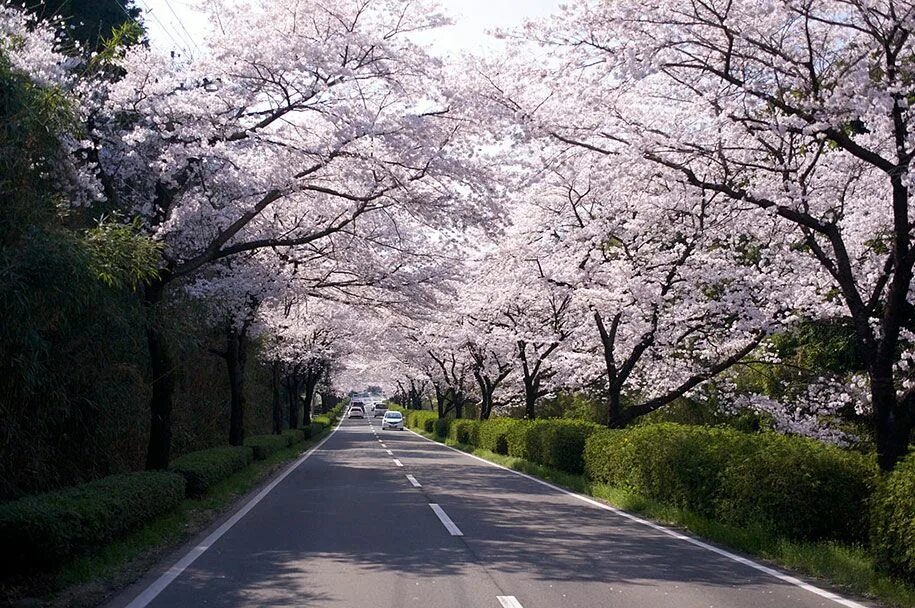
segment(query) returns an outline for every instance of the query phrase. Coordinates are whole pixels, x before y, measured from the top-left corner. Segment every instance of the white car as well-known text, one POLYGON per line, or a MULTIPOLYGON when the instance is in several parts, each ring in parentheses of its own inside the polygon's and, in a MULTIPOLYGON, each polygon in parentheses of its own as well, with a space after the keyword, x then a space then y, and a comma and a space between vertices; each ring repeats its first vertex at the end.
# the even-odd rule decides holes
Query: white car
POLYGON ((394 411, 387 411, 383 417, 381 426, 382 430, 387 429, 403 430, 404 429, 402 412, 394 411))
POLYGON ((361 405, 352 405, 349 411, 349 418, 365 418, 365 411, 361 405))
POLYGON ((382 403, 377 403, 372 407, 373 418, 375 417, 384 416, 387 411, 387 406, 382 403))

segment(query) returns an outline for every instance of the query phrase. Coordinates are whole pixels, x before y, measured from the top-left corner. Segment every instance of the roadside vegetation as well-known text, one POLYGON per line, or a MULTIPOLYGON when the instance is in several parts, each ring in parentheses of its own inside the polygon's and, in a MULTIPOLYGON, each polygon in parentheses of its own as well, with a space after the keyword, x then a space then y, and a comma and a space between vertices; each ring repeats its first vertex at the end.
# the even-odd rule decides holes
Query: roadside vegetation
POLYGON ((686 530, 721 545, 767 559, 800 573, 822 579, 826 584, 900 608, 915 606, 915 586, 904 581, 913 579, 909 564, 898 557, 911 555, 911 509, 898 494, 913 487, 912 456, 890 478, 882 479, 873 458, 803 438, 793 438, 771 433, 749 434, 722 427, 695 426, 672 423, 650 423, 623 430, 607 430, 593 423, 566 419, 542 419, 533 422, 499 417, 484 421, 439 419, 435 412, 399 409, 404 412, 407 426, 426 436, 496 463, 604 501, 620 509, 686 530))
POLYGON ((52 606, 94 606, 136 579, 171 550, 196 535, 262 482, 326 436, 341 415, 342 404, 323 416, 306 431, 284 434, 272 450, 257 452, 250 447, 228 447, 192 452, 176 460, 168 472, 145 472, 107 477, 69 489, 0 504, 0 535, 6 540, 7 551, 2 564, 4 575, 0 590, 0 601, 11 603, 33 601, 52 606))

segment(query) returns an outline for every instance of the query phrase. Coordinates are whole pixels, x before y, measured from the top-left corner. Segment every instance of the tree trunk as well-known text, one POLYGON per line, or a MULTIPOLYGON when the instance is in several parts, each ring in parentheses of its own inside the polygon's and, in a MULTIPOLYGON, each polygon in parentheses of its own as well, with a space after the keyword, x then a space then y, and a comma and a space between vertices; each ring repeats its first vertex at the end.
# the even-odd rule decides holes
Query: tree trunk
POLYGON ((463 417, 464 396, 462 391, 456 390, 452 392, 453 397, 453 402, 455 413, 455 419, 462 419, 463 417))
POLYGON ((440 418, 445 416, 445 394, 437 384, 434 387, 436 399, 437 411, 440 418))
POLYGON ((147 287, 144 294, 146 321, 146 331, 152 377, 152 388, 150 402, 150 433, 145 466, 147 470, 166 469, 169 463, 172 434, 171 419, 175 381, 174 363, 167 338, 158 326, 154 309, 161 299, 163 286, 157 284, 147 287))
POLYGON ((281 365, 278 360, 272 363, 272 371, 271 384, 272 394, 273 416, 273 434, 279 434, 282 432, 282 414, 280 388, 280 377, 281 365))
POLYGON ((315 391, 318 383, 320 380, 321 374, 319 370, 318 372, 310 372, 306 375, 305 384, 304 412, 303 417, 303 426, 307 426, 311 424, 311 413, 315 391))
POLYGON ((288 422, 290 430, 299 427, 299 413, 298 380, 290 375, 286 380, 286 384, 288 401, 288 422))
POLYGON ((532 420, 536 419, 536 413, 535 409, 537 396, 539 391, 539 378, 525 378, 525 414, 527 419, 532 420))
POLYGON ((891 471, 895 466, 907 453, 913 427, 910 413, 897 400, 892 373, 892 363, 884 369, 871 369, 871 395, 875 428, 878 464, 882 471, 891 471))
POLYGON ((227 329, 227 341, 226 358, 230 387, 230 419, 229 444, 235 446, 244 445, 244 422, 245 398, 244 391, 245 369, 247 350, 246 328, 239 330, 230 325, 227 329))

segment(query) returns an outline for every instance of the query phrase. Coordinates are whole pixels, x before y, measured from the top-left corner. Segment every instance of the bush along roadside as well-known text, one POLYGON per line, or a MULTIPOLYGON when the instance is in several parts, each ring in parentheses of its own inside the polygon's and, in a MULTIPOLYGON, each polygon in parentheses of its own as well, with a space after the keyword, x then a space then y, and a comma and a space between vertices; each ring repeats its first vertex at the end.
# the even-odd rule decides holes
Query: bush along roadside
POLYGON ((153 519, 176 508, 185 497, 185 479, 181 475, 167 472, 141 472, 111 476, 60 491, 31 496, 0 505, 0 533, 3 549, 0 553, 0 566, 5 574, 54 566, 133 531, 153 519))
POLYGON ((842 584, 858 592, 878 596, 893 605, 915 606, 915 454, 909 456, 890 476, 882 480, 873 457, 804 438, 767 433, 745 433, 733 429, 665 423, 640 425, 624 430, 611 430, 586 422, 562 419, 524 420, 497 418, 485 421, 438 420, 435 412, 405 412, 407 426, 486 458, 610 501, 618 507, 641 512, 716 540, 842 584))
POLYGON ((317 439, 341 415, 338 407, 306 427, 271 436, 283 444, 263 460, 254 460, 254 448, 248 446, 215 448, 187 454, 173 461, 171 471, 145 472, 111 476, 56 492, 32 496, 0 505, 0 537, 4 551, 0 560, 0 606, 26 596, 44 596, 44 603, 56 606, 71 605, 70 596, 80 595, 79 605, 94 605, 113 589, 127 584, 162 557, 164 551, 204 528, 237 497, 244 494, 275 470, 300 454, 304 438, 317 439), (54 594, 67 590, 55 600, 54 594))

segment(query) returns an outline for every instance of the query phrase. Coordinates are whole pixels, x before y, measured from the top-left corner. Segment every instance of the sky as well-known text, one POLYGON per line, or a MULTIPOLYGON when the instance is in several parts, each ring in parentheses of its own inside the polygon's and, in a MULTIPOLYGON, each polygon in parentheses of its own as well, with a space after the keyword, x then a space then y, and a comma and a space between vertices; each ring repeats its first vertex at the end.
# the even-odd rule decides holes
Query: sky
MULTIPOLYGON (((441 0, 440 5, 454 18, 455 24, 437 31, 430 40, 434 53, 443 54, 467 52, 481 52, 498 44, 485 33, 492 28, 510 28, 521 24, 525 19, 545 16, 557 11, 562 0, 441 0)), ((152 44, 166 50, 176 50, 184 54, 195 55, 208 27, 208 22, 204 15, 194 8, 196 4, 195 0, 135 0, 136 5, 144 10, 148 32, 152 44)))

